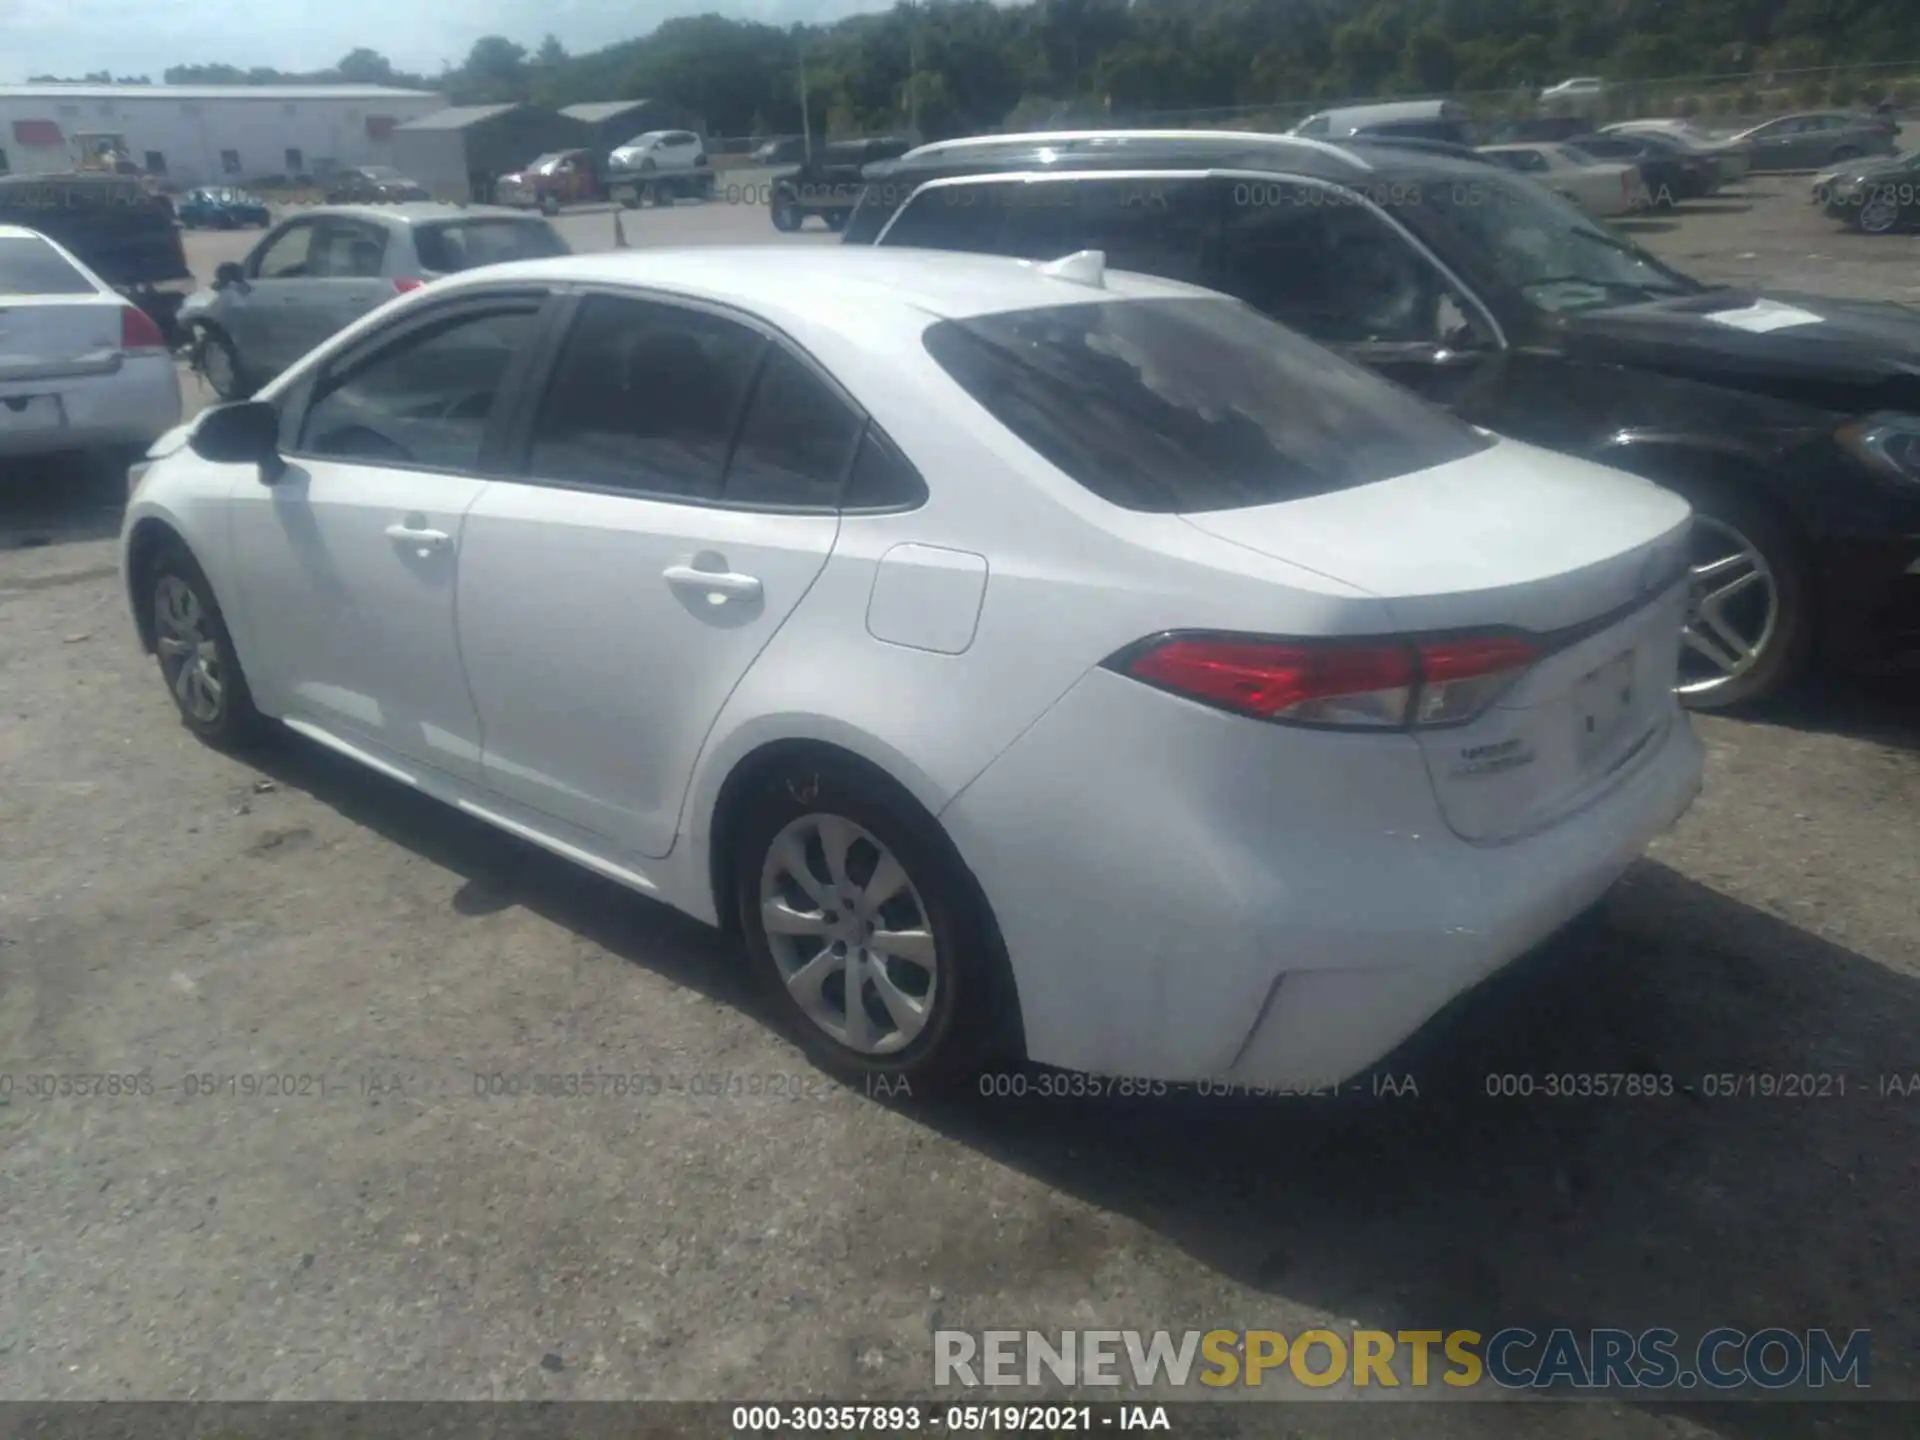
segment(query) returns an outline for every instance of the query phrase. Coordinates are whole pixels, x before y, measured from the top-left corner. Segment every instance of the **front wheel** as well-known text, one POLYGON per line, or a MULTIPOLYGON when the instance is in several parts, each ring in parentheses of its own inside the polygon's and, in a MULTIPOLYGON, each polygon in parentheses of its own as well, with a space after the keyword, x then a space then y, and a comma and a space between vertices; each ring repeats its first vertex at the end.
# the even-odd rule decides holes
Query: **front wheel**
POLYGON ((805 217, 797 205, 792 199, 782 196, 776 196, 771 213, 772 222, 776 229, 784 233, 790 233, 800 230, 805 217))
POLYGON ((236 749, 257 738, 262 726, 218 605, 203 572, 184 547, 176 544, 165 549, 149 570, 147 592, 152 609, 156 650, 161 676, 184 724, 200 739, 220 749, 236 749))
POLYGON ((236 401, 250 398, 252 383, 230 338, 222 331, 206 325, 195 330, 193 366, 205 376, 217 395, 224 401, 236 401))
POLYGON ((1876 194, 1868 199, 1859 209, 1854 217, 1855 224, 1864 233, 1877 235, 1890 233, 1899 226, 1900 206, 1896 197, 1890 194, 1876 194))
POLYGON ((773 777, 751 801, 732 860, 741 927, 752 962, 795 1038, 822 1068, 846 1078, 900 1081, 936 1088, 976 1073, 995 1037, 997 938, 970 876, 931 816, 856 768, 822 761, 773 777))
POLYGON ((1809 660, 1813 637, 1813 583, 1798 542, 1771 510, 1739 493, 1723 492, 1696 496, 1690 594, 1682 640, 1678 693, 1689 708, 1711 710, 1728 708, 1775 695, 1792 685, 1809 660))

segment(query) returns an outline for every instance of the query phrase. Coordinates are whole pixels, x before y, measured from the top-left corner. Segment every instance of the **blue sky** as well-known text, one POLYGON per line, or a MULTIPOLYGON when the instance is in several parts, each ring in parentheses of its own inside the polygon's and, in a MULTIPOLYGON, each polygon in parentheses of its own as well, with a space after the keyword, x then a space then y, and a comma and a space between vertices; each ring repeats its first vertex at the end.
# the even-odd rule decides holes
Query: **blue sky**
POLYGON ((297 70, 319 69, 362 44, 383 53, 399 68, 436 73, 444 60, 458 63, 478 36, 502 33, 532 48, 550 30, 572 51, 585 51, 644 34, 673 15, 711 12, 779 24, 836 19, 857 12, 890 8, 892 0, 601 0, 459 0, 453 4, 411 0, 252 0, 239 4, 210 4, 203 0, 0 0, 0 83, 23 83, 30 74, 80 75, 105 68, 117 74, 148 74, 157 82, 168 65, 207 62, 297 70))

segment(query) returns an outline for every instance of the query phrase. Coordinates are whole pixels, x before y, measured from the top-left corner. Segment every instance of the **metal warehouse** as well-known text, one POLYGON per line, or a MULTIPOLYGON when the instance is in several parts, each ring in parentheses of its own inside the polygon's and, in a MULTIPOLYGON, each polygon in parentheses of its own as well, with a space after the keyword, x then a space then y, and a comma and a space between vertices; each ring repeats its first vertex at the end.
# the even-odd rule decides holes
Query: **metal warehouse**
POLYGON ((394 163, 394 132, 400 125, 443 108, 444 98, 432 92, 368 85, 203 86, 42 84, 0 87, 0 173, 43 174, 72 168, 83 137, 120 136, 132 159, 147 171, 178 187, 217 182, 247 183, 275 176, 321 175, 341 166, 394 163))

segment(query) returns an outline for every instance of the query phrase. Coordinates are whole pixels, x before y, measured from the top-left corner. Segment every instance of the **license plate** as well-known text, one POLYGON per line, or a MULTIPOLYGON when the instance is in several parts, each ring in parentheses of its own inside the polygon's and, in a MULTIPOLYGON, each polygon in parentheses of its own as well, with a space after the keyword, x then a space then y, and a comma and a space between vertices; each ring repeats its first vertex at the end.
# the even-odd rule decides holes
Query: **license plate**
POLYGON ((1584 676, 1575 687, 1575 718, 1578 729, 1576 737, 1583 759, 1607 749, 1618 738, 1637 710, 1634 653, 1629 651, 1584 676))
POLYGON ((59 395, 8 396, 0 401, 0 429, 10 433, 27 433, 61 429, 66 422, 59 395))

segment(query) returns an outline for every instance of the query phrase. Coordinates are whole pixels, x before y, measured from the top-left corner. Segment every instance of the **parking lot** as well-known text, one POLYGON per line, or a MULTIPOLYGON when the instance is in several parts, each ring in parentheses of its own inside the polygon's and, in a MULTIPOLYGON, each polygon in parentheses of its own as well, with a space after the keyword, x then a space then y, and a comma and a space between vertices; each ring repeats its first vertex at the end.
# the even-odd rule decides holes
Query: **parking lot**
MULTIPOLYGON (((1920 688, 1826 678, 1763 716, 1695 721, 1710 750, 1706 793, 1588 921, 1494 982, 1406 1061, 1408 1094, 1294 1102, 883 1099, 829 1085, 765 1021, 728 944, 693 924, 289 737, 242 764, 192 741, 137 646, 113 569, 114 497, 48 468, 6 477, 0 514, 0 1061, 14 1087, 0 1096, 0 1398, 847 1398, 925 1393, 933 1328, 1476 1328, 1529 1325, 1872 1329, 1875 1396, 1920 1399, 1913 1300, 1920 1213, 1920 688), (1672 1098, 1589 1100, 1490 1097, 1489 1076, 1668 1073, 1672 1098), (29 1075, 151 1072, 154 1094, 37 1099, 29 1075), (503 1095, 504 1078, 587 1073, 654 1077, 626 1095, 503 1095), (1815 1099, 1723 1094, 1719 1077, 1824 1076, 1815 1099), (268 1099, 217 1076, 314 1077, 268 1099)), ((1920 304, 1920 238, 1845 235, 1806 204, 1806 177, 1773 176, 1623 229, 1701 278, 1920 304)), ((1496 1432, 1549 1437, 1806 1434, 1804 1409, 1512 1406, 1496 1432)), ((624 213, 629 244, 833 243, 823 228, 781 237, 760 206, 722 201, 624 213)), ((1395 1417, 1401 1436, 1490 1434, 1488 1414, 1435 1404, 1395 1417)), ((190 234, 196 275, 244 254, 258 234, 190 234)), ((612 244, 614 212, 560 219, 578 249, 612 244)), ((1894 1409, 1867 1410, 1822 1433, 1901 1426, 1894 1409)))

